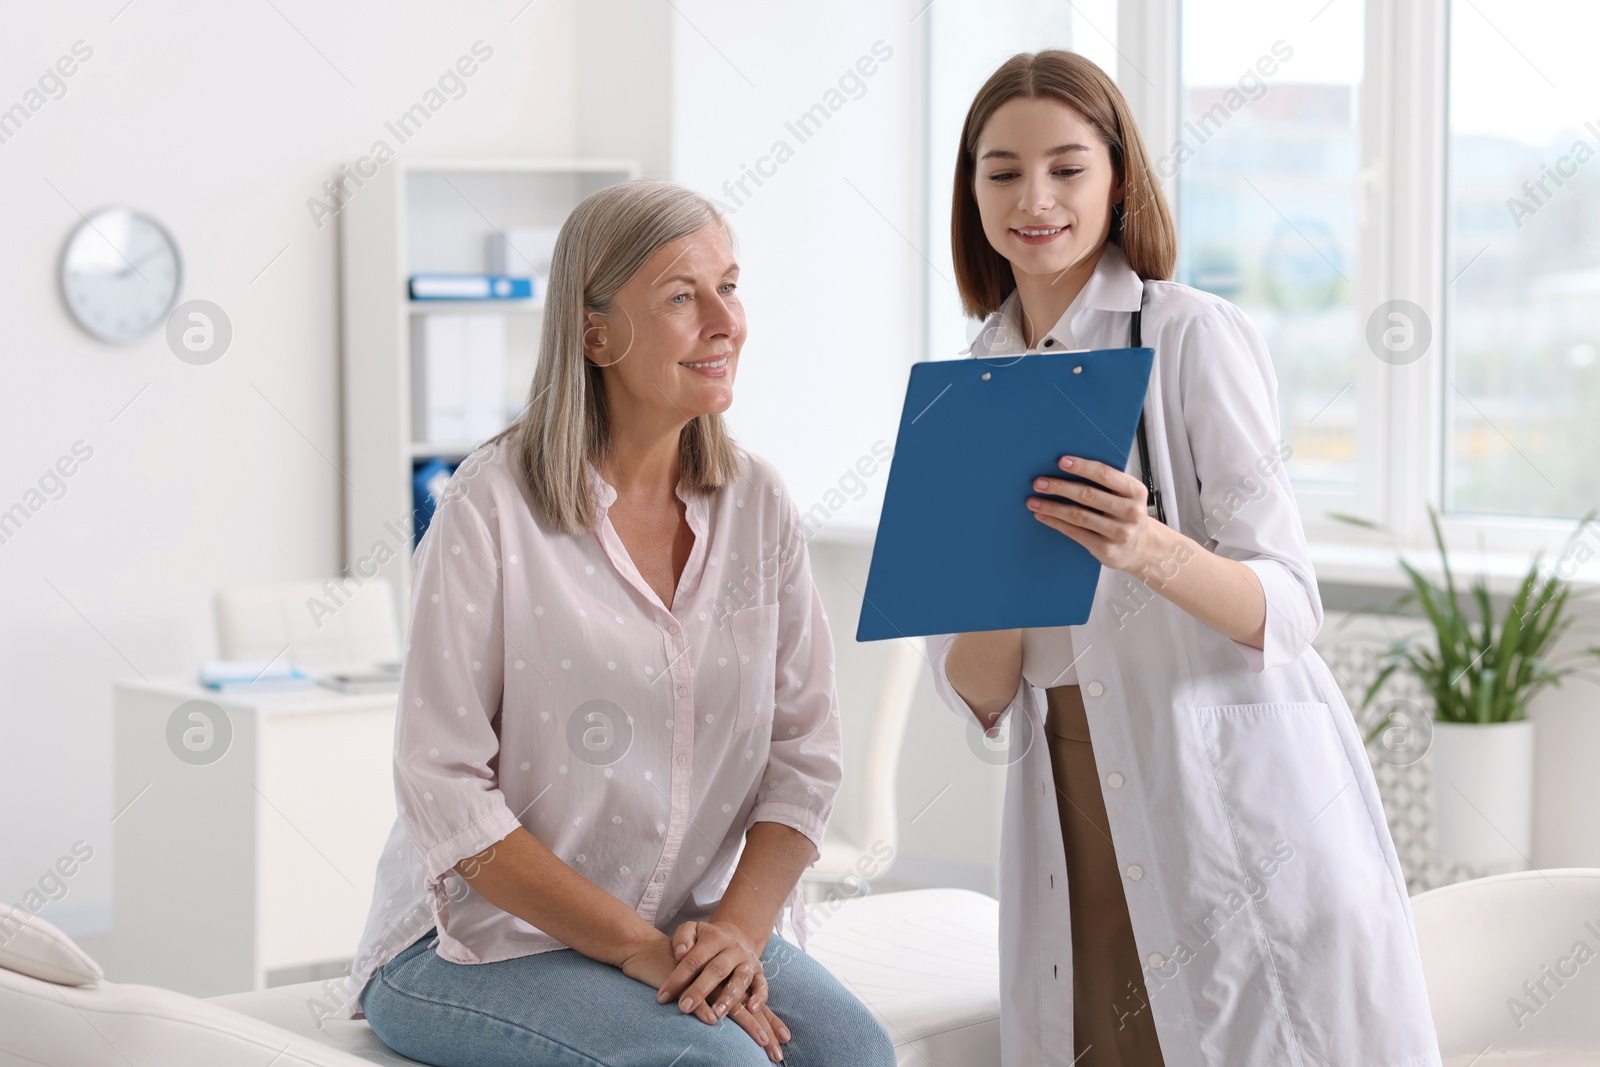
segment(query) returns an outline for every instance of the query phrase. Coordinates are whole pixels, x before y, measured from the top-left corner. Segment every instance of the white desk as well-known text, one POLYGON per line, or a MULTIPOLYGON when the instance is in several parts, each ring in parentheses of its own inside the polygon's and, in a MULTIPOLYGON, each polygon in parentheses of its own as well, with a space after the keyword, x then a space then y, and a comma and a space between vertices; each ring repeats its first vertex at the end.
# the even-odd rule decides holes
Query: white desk
POLYGON ((279 982, 305 980, 305 968, 353 957, 369 908, 377 860, 395 819, 392 760, 396 694, 348 695, 324 689, 230 696, 209 691, 186 679, 122 682, 114 685, 113 889, 114 980, 159 985, 201 997, 257 989, 279 982), (173 713, 191 699, 208 701, 226 714, 207 737, 199 722, 173 713))

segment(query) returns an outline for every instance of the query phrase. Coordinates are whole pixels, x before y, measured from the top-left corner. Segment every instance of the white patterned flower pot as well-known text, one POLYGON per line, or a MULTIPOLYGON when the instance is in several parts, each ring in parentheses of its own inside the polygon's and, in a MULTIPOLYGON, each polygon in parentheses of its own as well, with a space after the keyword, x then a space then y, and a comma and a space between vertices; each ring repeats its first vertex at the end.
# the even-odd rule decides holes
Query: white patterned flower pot
POLYGON ((1526 720, 1507 723, 1479 724, 1434 723, 1430 758, 1433 773, 1439 853, 1444 860, 1466 864, 1527 866, 1531 865, 1534 755, 1534 722, 1526 720))

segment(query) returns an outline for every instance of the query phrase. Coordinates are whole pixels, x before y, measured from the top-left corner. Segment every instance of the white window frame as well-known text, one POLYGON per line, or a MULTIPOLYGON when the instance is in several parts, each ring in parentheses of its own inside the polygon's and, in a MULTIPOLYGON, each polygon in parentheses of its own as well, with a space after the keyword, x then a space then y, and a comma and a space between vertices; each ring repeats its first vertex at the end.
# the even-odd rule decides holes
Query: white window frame
MULTIPOLYGON (((1298 504, 1321 571, 1321 560, 1338 560, 1329 570, 1346 580, 1391 584, 1400 576, 1392 557, 1395 545, 1424 556, 1433 543, 1427 508, 1442 508, 1445 419, 1446 288, 1449 0, 1365 0, 1365 55, 1362 92, 1363 202, 1359 207, 1361 306, 1368 309, 1397 296, 1421 305, 1434 327, 1428 354, 1409 366, 1392 367, 1370 357, 1358 360, 1359 423, 1364 445, 1358 464, 1356 493, 1297 489, 1298 504), (1330 511, 1355 514, 1387 526, 1397 537, 1376 536, 1324 517, 1330 511)), ((1119 0, 1119 52, 1149 78, 1118 77, 1147 144, 1158 149, 1175 141, 1180 113, 1181 0, 1119 0)), ((1570 520, 1441 513, 1441 526, 1452 552, 1486 550, 1480 561, 1493 572, 1515 573, 1536 550, 1552 561, 1575 524, 1570 520)))

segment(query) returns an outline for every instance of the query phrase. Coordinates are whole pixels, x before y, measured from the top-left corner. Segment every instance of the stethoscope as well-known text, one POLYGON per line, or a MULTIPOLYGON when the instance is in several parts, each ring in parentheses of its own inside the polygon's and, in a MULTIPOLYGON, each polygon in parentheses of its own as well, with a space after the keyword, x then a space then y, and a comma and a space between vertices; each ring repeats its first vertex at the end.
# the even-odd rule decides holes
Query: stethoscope
MULTIPOLYGON (((1152 471, 1143 410, 1141 409, 1137 429, 1137 444, 1143 481, 1147 491, 1147 509, 1151 509, 1158 521, 1165 525, 1166 519, 1163 502, 1152 471)), ((1144 297, 1142 282, 1140 307, 1131 312, 1130 347, 1135 348, 1142 347, 1141 322, 1144 297)))

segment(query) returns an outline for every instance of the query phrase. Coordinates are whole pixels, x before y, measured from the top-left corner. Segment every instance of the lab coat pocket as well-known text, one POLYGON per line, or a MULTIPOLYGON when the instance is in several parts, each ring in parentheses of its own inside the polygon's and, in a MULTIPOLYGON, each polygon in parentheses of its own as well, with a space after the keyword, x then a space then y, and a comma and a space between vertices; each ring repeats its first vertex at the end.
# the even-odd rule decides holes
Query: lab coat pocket
POLYGON ((1379 835, 1383 812, 1368 807, 1369 791, 1358 778, 1372 775, 1369 764, 1355 765, 1342 742, 1327 702, 1274 702, 1203 707, 1196 711, 1226 825, 1212 828, 1211 841, 1238 861, 1230 884, 1211 887, 1219 901, 1201 900, 1201 910, 1216 902, 1200 926, 1223 952, 1251 972, 1259 994, 1270 999, 1292 1026, 1297 1042, 1331 1062, 1400 1063, 1426 1049, 1395 1023, 1416 1006, 1410 996, 1421 987, 1420 970, 1406 920, 1405 900, 1388 868, 1379 835))
POLYGON ((738 706, 734 728, 736 734, 759 724, 771 724, 775 705, 776 653, 778 622, 778 605, 773 603, 749 607, 732 613, 729 617, 736 653, 739 659, 739 685, 738 706))

